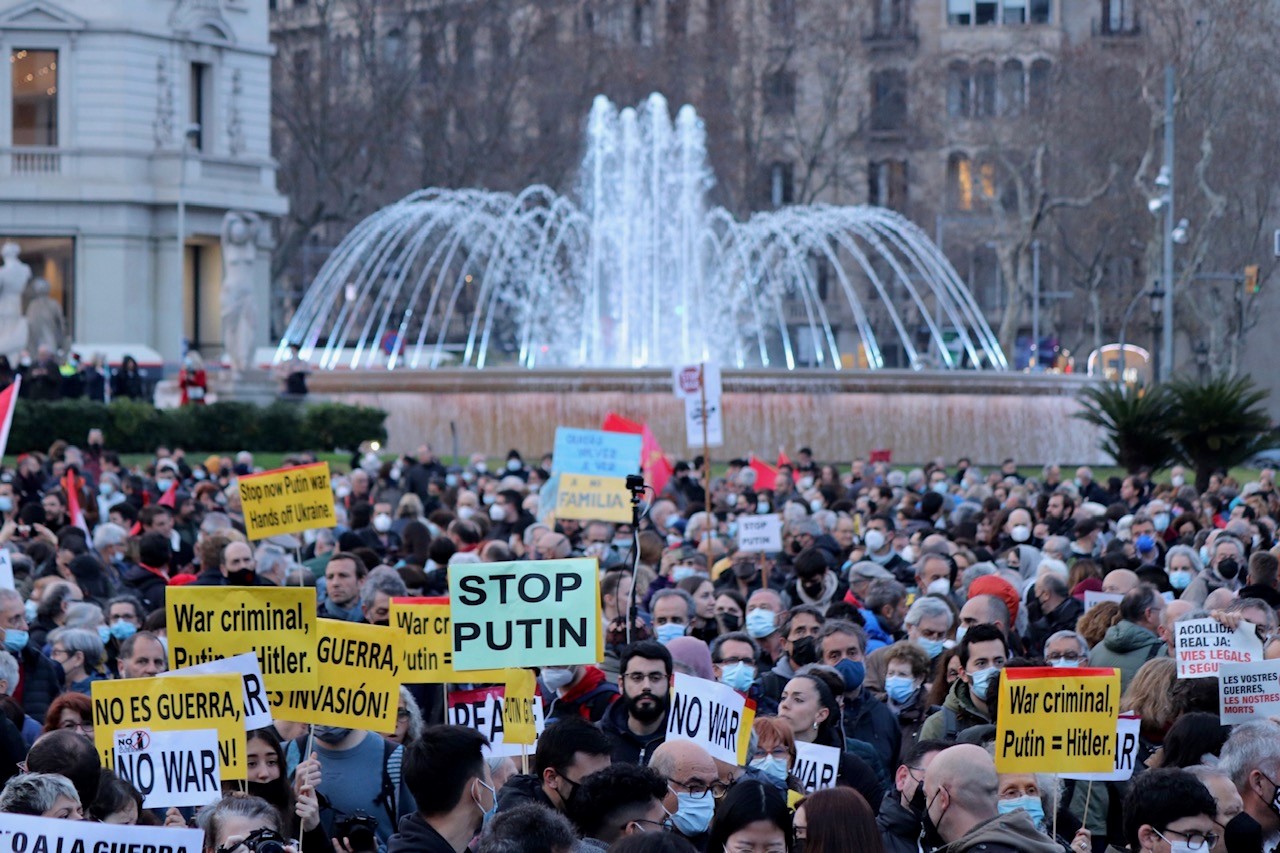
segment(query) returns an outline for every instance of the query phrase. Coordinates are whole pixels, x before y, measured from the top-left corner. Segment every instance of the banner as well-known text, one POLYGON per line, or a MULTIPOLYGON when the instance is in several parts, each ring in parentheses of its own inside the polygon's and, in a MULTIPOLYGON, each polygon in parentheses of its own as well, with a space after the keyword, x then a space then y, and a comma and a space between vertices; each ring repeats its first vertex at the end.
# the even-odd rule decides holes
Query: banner
POLYGON ((166 596, 166 620, 170 669, 180 669, 249 652, 256 652, 266 687, 270 691, 309 689, 317 686, 318 670, 315 659, 316 642, 316 593, 313 588, 176 586, 168 588, 166 596))
POLYGON ((460 671, 514 667, 562 666, 598 663, 603 657, 603 640, 601 628, 598 561, 594 559, 576 559, 467 564, 449 567, 449 582, 452 623, 453 666, 460 671))
POLYGON ((1256 626, 1243 620, 1234 631, 1212 618, 1175 622, 1175 654, 1178 678, 1192 678, 1216 676, 1221 665, 1247 663, 1264 660, 1263 645, 1256 626))
POLYGON ((625 479, 565 473, 559 475, 554 510, 556 519, 600 520, 618 523, 630 523, 632 519, 632 509, 625 479))
POLYGON ((238 484, 248 539, 256 541, 283 534, 296 533, 309 529, 332 527, 337 523, 328 462, 320 462, 308 465, 292 467, 238 477, 238 484))
MULTIPOLYGON (((454 691, 446 694, 447 720, 451 724, 475 729, 487 737, 490 744, 486 756, 518 756, 536 752, 532 744, 523 746, 508 739, 506 731, 505 685, 496 685, 479 689, 463 691, 454 691)), ((545 721, 540 701, 532 704, 535 735, 540 736, 545 728, 545 721)))
POLYGON ((1094 668, 1069 669, 1048 667, 1004 669, 1000 674, 997 730, 995 745, 995 766, 999 773, 1091 773, 1112 771, 1115 765, 1116 723, 1119 715, 1120 683, 1118 670, 1094 668))
POLYGON ((723 684, 676 672, 671 690, 671 703, 667 718, 667 739, 685 739, 699 744, 715 758, 739 766, 746 766, 748 758, 747 754, 756 705, 742 694, 723 684))
POLYGON ((691 448, 703 447, 703 421, 706 420, 706 447, 719 447, 723 445, 723 422, 720 398, 707 397, 705 408, 698 397, 685 398, 686 445, 691 448))
POLYGON ((1087 612, 1100 603, 1108 602, 1112 602, 1118 605, 1122 602, 1123 596, 1119 594, 1102 592, 1102 591, 1087 590, 1084 594, 1084 612, 1087 612))
POLYGON ((213 728, 218 733, 222 780, 246 779, 245 742, 245 726, 242 677, 234 674, 105 680, 92 682, 92 695, 95 744, 99 751, 102 766, 112 770, 116 765, 113 757, 114 735, 119 730, 186 731, 213 728))
POLYGON ((792 772, 800 781, 806 794, 819 790, 835 787, 839 771, 841 752, 837 747, 828 746, 800 741, 795 742, 797 754, 792 772))
POLYGON ((204 806, 222 797, 219 768, 217 731, 212 729, 167 732, 144 729, 128 729, 115 732, 114 758, 116 774, 131 783, 144 796, 143 809, 204 806))
POLYGON ((204 830, 196 829, 111 824, 10 814, 2 814, 0 818, 0 853, 32 853, 36 851, 100 853, 203 853, 204 830))
POLYGON ((1280 660, 1265 660, 1251 663, 1237 664, 1222 664, 1218 670, 1220 709, 1220 718, 1223 724, 1232 725, 1243 722, 1280 717, 1280 660))
POLYGON ((700 386, 700 380, 706 384, 705 395, 708 401, 719 398, 722 394, 722 379, 719 365, 715 363, 696 364, 673 366, 673 391, 676 397, 683 399, 701 398, 703 392, 700 386))
POLYGON ((531 669, 509 669, 505 687, 503 705, 504 739, 508 743, 515 744, 534 745, 538 734, 537 720, 541 715, 541 701, 537 693, 536 677, 531 669))
POLYGON ((318 619, 317 659, 319 664, 319 681, 316 688, 271 692, 272 703, 279 718, 293 722, 348 727, 389 734, 395 730, 401 682, 400 655, 395 644, 396 631, 389 627, 329 619, 318 619))
POLYGON ((508 675, 505 669, 480 670, 457 673, 452 664, 452 648, 450 606, 446 597, 432 598, 393 598, 390 607, 390 624, 402 637, 396 642, 401 651, 400 658, 404 681, 408 683, 494 683, 504 681, 508 675))
POLYGON ((782 552, 782 525, 780 516, 776 514, 742 515, 737 518, 737 541, 739 553, 782 552))
POLYGON ((10 554, 7 550, 0 550, 0 588, 14 590, 16 589, 10 554))
POLYGON ((1091 773, 1062 774, 1062 778, 1083 781, 1105 782, 1110 781, 1128 781, 1135 771, 1140 747, 1139 734, 1141 719, 1138 715, 1130 713, 1121 715, 1117 721, 1116 739, 1114 748, 1116 757, 1113 770, 1109 772, 1091 773))
POLYGON ((249 732, 273 725, 270 707, 267 699, 257 656, 248 652, 231 657, 177 670, 169 670, 158 677, 221 674, 235 674, 243 678, 245 726, 249 732))
POLYGON ((639 473, 642 439, 639 434, 635 434, 557 427, 555 434, 552 474, 583 474, 597 477, 622 478, 639 473))

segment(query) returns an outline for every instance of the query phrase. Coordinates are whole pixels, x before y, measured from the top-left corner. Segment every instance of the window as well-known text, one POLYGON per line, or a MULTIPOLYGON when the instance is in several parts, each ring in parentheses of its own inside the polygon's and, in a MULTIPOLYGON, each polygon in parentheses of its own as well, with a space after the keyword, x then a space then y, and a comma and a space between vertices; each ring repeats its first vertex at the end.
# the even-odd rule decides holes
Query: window
POLYGON ((892 33, 901 31, 908 25, 908 0, 876 0, 875 8, 876 20, 875 31, 879 33, 892 33))
POLYGON ((988 60, 977 64, 974 76, 974 93, 973 116, 979 118, 992 117, 996 116, 997 86, 996 65, 988 60))
POLYGON ((1041 59, 1033 62, 1031 66, 1028 105, 1029 112, 1034 115, 1041 115, 1046 112, 1049 98, 1051 63, 1047 60, 1041 59))
POLYGON ((294 77, 299 82, 304 82, 309 78, 311 70, 311 59, 310 50, 303 48, 299 48, 292 51, 291 60, 294 77))
POLYGON ((1046 24, 1050 23, 1051 17, 1051 0, 1030 0, 1030 23, 1035 24, 1046 24))
POLYGON ((901 212, 905 209, 908 193, 907 162, 902 160, 871 161, 868 170, 868 202, 872 205, 889 208, 901 212))
POLYGON ((1022 114, 1025 101, 1025 82, 1023 64, 1014 58, 1006 61, 1002 67, 1000 81, 1000 104, 1002 116, 1015 117, 1022 114))
POLYGON ((635 0, 632 13, 631 32, 634 43, 641 46, 652 46, 653 42, 652 7, 650 0, 635 0))
POLYGON ((386 35, 382 44, 382 52, 384 62, 388 68, 398 68, 403 65, 405 57, 405 46, 403 34, 398 30, 393 30, 386 35))
POLYGON ((769 167, 769 187, 770 203, 775 207, 780 207, 792 203, 794 191, 793 176, 793 170, 791 164, 780 162, 775 162, 769 167))
POLYGON ((188 105, 188 121, 189 143, 195 151, 204 151, 204 142, 207 137, 208 92, 212 76, 208 65, 203 63, 191 63, 189 80, 190 86, 188 105))
POLYGON ((947 113, 949 117, 958 118, 968 118, 971 113, 971 83, 969 66, 965 63, 960 61, 954 61, 949 65, 948 72, 947 95, 947 113))
POLYGON ((1108 34, 1129 33, 1136 32, 1138 28, 1136 6, 1137 0, 1102 0, 1102 32, 1108 34))
POLYGON ((1048 24, 1051 19, 1051 0, 947 0, 948 23, 953 26, 982 26, 999 25, 1016 26, 1028 24, 1048 24))
POLYGON ((1002 21, 1006 24, 1017 24, 1026 23, 1027 0, 1003 0, 1002 21))
POLYGON ((872 84, 871 130, 876 131, 893 131, 902 129, 906 126, 907 100, 907 80, 905 72, 898 70, 885 70, 873 73, 872 84))
POLYGON ((955 210, 968 211, 973 209, 973 174, 972 163, 968 156, 962 153, 953 153, 948 160, 948 186, 950 206, 955 210))
POLYGON ((67 237, 22 235, 23 236, 0 234, 0 246, 13 241, 20 249, 19 259, 30 267, 33 279, 43 279, 49 283, 49 297, 60 304, 67 324, 66 333, 68 340, 73 340, 76 332, 74 327, 75 269, 75 239, 67 237))
POLYGON ((764 110, 767 115, 792 115, 795 111, 796 87, 796 75, 792 71, 780 70, 766 75, 764 83, 764 110))
POLYGON ((58 51, 16 49, 11 52, 12 144, 16 146, 57 147, 58 141, 58 51))

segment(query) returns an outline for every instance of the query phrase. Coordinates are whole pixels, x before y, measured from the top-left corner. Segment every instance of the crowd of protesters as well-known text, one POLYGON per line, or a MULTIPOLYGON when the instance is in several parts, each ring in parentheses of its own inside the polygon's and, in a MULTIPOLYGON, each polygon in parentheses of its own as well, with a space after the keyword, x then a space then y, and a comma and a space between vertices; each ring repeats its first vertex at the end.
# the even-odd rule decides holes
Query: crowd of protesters
MULTIPOLYGON (((8 552, 16 588, 0 590, 0 812, 178 826, 192 815, 150 812, 129 783, 97 765, 90 696, 95 679, 153 677, 167 668, 164 596, 171 585, 308 585, 323 617, 386 625, 391 598, 448 594, 448 569, 463 563, 591 557, 599 561, 605 657, 598 665, 540 668, 538 678, 548 724, 527 767, 489 756, 481 733, 449 724, 441 685, 406 685, 393 734, 285 722, 248 734, 249 784, 198 814, 210 853, 255 850, 263 837, 314 849, 445 851, 806 851, 1273 851, 1280 839, 1280 722, 1220 725, 1216 678, 1177 678, 1172 657, 1175 622, 1196 617, 1257 626, 1268 659, 1280 656, 1277 520, 1280 501, 1270 469, 1243 485, 1221 473, 1197 490, 1179 468, 1099 481, 1083 466, 1068 480, 1054 464, 1028 477, 1011 459, 986 471, 964 459, 903 470, 884 463, 820 464, 806 447, 762 483, 760 468, 737 459, 708 477, 701 459, 679 464, 638 525, 547 518, 538 500, 554 464, 549 454, 533 463, 514 451, 492 469, 483 453, 449 466, 426 447, 394 459, 365 448, 332 477, 337 526, 251 543, 246 537, 236 478, 257 470, 251 453, 199 459, 163 446, 145 464, 126 467, 95 430, 79 448, 61 440, 0 474, 0 546, 8 552), (1137 771, 1130 781, 1084 785, 1046 774, 997 773, 992 757, 1002 668, 1046 666, 1118 668, 1124 709, 1142 716, 1137 771), (754 700, 757 712, 747 766, 728 766, 692 742, 666 738, 672 678, 677 671, 720 682, 754 700), (778 553, 738 554, 735 539, 743 515, 779 513, 784 547, 778 553), (793 771, 805 743, 834 747, 840 756, 836 787, 810 792, 793 771), (1089 591, 1120 596, 1083 611, 1089 591)), ((285 466, 315 461, 299 452, 285 466)))

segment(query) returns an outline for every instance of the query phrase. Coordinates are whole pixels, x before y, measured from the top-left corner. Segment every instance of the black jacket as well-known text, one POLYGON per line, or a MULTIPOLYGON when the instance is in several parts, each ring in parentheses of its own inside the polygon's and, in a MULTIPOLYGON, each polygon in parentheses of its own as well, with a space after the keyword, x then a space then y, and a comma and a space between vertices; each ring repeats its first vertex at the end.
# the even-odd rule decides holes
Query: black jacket
POLYGON ((21 706, 26 714, 36 720, 43 720, 52 701, 63 692, 65 676, 61 665, 40 653, 30 642, 18 655, 22 669, 21 678, 21 706))
POLYGON ((1030 623, 1028 630, 1028 642, 1030 654, 1038 657, 1043 655, 1045 642, 1055 633, 1065 630, 1074 631, 1077 621, 1083 612, 1083 603, 1068 595, 1065 601, 1050 613, 1044 614, 1030 623))
POLYGON ((140 599, 148 613, 163 609, 165 605, 165 599, 167 587, 167 581, 153 572, 136 565, 132 565, 124 573, 121 579, 121 584, 124 590, 133 592, 140 599))
POLYGON ((890 778, 897 767, 897 759, 901 744, 901 729, 893 712, 864 689, 855 697, 845 694, 843 711, 844 733, 846 737, 860 740, 873 746, 880 760, 884 778, 890 778))
POLYGON ((401 819, 397 832, 388 840, 387 853, 458 853, 434 828, 430 826, 420 814, 414 813, 401 819))
POLYGON ((883 797, 876 819, 876 823, 882 837, 884 853, 919 853, 918 841, 921 831, 921 823, 914 813, 901 805, 899 791, 891 790, 883 797))
POLYGON ((1274 587, 1264 584, 1251 584, 1242 588, 1239 592, 1239 599, 1250 598, 1257 598, 1262 600, 1274 608, 1280 608, 1280 592, 1274 587))
POLYGON ((625 700, 620 700, 613 703, 605 713, 598 726, 609 738, 613 746, 611 759, 615 763, 623 763, 647 765, 653 753, 665 740, 665 723, 658 728, 654 734, 646 737, 638 736, 630 730, 628 724, 628 712, 625 700))
POLYGON ((527 804, 539 805, 554 811, 555 807, 542 789, 542 781, 538 776, 531 774, 521 774, 510 777, 499 792, 497 803, 497 812, 503 812, 527 804))

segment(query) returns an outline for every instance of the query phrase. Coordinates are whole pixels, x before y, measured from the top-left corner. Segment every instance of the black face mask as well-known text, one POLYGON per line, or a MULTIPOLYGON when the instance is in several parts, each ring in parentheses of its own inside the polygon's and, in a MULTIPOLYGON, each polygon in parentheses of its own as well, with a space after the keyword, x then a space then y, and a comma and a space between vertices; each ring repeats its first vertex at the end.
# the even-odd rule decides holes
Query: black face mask
POLYGON ((245 569, 243 570, 227 572, 227 580, 229 585, 246 586, 253 586, 256 575, 255 569, 245 569))
POLYGON ((1044 617, 1043 609, 1039 599, 1033 596, 1027 603, 1028 609, 1028 617, 1030 621, 1037 621, 1044 617))
POLYGON ((803 637, 792 644, 791 662, 794 668, 817 662, 816 642, 813 637, 803 637))
MULTIPOLYGON (((946 846, 947 842, 942 838, 934 821, 929 814, 926 802, 922 810, 921 817, 921 845, 926 850, 935 850, 946 846)), ((923 785, 921 785, 918 793, 922 801, 924 796, 923 785)))
POLYGON ((720 615, 719 619, 726 633, 738 631, 741 626, 741 618, 736 614, 727 612, 720 615))
POLYGON ((801 544, 799 541, 793 540, 790 545, 790 552, 794 555, 798 555, 803 549, 801 544))
POLYGON ((1239 565, 1234 558, 1228 557, 1221 560, 1217 565, 1216 570, 1221 577, 1228 581, 1232 580, 1238 575, 1239 569, 1239 565))

